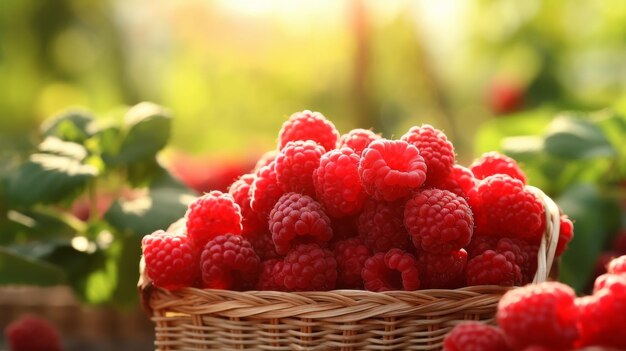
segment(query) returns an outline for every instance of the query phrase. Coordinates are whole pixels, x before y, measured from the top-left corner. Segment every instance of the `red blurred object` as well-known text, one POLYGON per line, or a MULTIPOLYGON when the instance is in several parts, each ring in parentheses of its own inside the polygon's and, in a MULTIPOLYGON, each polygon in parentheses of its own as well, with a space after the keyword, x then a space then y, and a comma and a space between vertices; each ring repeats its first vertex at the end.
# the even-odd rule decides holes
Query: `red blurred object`
POLYGON ((519 85, 510 81, 500 80, 496 80, 491 83, 487 93, 487 103, 492 112, 498 115, 510 113, 521 109, 523 105, 524 89, 519 85))
POLYGON ((213 190, 218 190, 224 192, 228 191, 228 187, 240 176, 249 172, 254 168, 257 157, 231 158, 216 157, 211 155, 195 156, 183 154, 176 154, 171 159, 168 167, 172 174, 189 187, 200 193, 209 192, 213 190))
POLYGON ((614 241, 613 246, 613 250, 619 255, 626 255, 626 228, 618 233, 614 241))
POLYGON ((25 315, 7 326, 4 331, 9 347, 9 351, 62 351, 61 342, 57 328, 48 321, 34 315, 25 315))

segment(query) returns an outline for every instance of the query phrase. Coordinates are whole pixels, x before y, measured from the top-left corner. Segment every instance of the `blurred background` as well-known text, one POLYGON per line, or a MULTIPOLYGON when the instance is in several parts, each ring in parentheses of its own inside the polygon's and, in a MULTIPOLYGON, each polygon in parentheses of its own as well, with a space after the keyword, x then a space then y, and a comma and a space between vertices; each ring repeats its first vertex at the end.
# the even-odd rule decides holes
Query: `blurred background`
MULTIPOLYGON (((305 109, 318 110, 335 123, 341 133, 356 127, 371 128, 387 137, 399 137, 411 126, 429 123, 444 131, 454 143, 460 164, 466 165, 483 151, 501 150, 523 162, 531 183, 545 189, 589 234, 571 244, 576 255, 585 250, 582 261, 564 257, 563 278, 582 292, 598 257, 609 247, 622 226, 623 214, 618 207, 624 196, 624 128, 601 140, 601 146, 611 145, 610 152, 568 154, 560 150, 543 150, 558 111, 601 111, 599 115, 572 118, 594 131, 617 130, 611 123, 625 120, 606 113, 623 114, 626 110, 626 3, 622 0, 545 1, 533 0, 350 1, 226 0, 152 1, 89 0, 3 0, 0 4, 0 156, 0 168, 9 173, 15 159, 32 151, 40 141, 40 124, 70 107, 87 108, 97 120, 118 116, 140 101, 151 101, 167 108, 173 115, 168 143, 159 156, 162 163, 188 186, 198 191, 226 187, 233 177, 247 171, 264 150, 273 149, 280 126, 291 113, 305 109), (591 213, 581 202, 603 209, 591 213), (564 179, 554 175, 569 169, 564 179)), ((63 290, 42 299, 41 294, 3 293, 0 302, 0 327, 23 311, 50 311, 55 301, 84 312, 48 313, 81 348, 92 340, 107 338, 118 349, 150 349, 151 325, 141 318, 132 284, 136 282, 135 267, 131 265, 129 302, 114 293, 96 299, 88 293, 79 300, 63 290), (126 309, 89 311, 105 315, 102 328, 76 329, 76 318, 85 318, 85 302, 109 306, 121 299, 126 309), (143 320, 143 331, 128 333, 122 320, 143 320)), ((108 206, 120 194, 108 192, 108 206)), ((0 207, 5 217, 12 205, 6 204, 0 207)), ((5 239, 7 247, 18 241, 5 239)))

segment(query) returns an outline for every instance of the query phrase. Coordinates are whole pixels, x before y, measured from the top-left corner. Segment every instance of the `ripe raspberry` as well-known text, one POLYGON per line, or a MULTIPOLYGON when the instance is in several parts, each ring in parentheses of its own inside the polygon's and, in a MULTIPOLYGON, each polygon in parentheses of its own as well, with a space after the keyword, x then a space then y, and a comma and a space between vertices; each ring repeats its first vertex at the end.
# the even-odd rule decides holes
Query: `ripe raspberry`
MULTIPOLYGON (((535 345, 533 345, 523 349, 522 351, 555 351, 554 349, 547 347, 535 345)), ((559 351, 561 350, 556 350, 559 351)))
POLYGON ((498 305, 497 320, 498 324, 504 333, 508 344, 518 350, 528 346, 542 346, 557 350, 570 350, 578 336, 578 332, 576 327, 577 317, 575 302, 575 293, 569 286, 556 282, 547 282, 511 290, 502 297, 498 305))
POLYGON ((276 179, 285 192, 297 192, 306 195, 315 196, 315 189, 313 183, 313 172, 319 166, 321 157, 325 152, 323 147, 311 140, 302 141, 288 142, 281 150, 277 156, 275 162, 276 179))
POLYGON ((403 141, 383 140, 375 140, 363 151, 359 168, 359 173, 365 192, 379 200, 392 201, 407 196, 412 189, 418 188, 426 181, 426 164, 416 147, 403 141))
POLYGON ((274 161, 279 151, 275 150, 271 150, 266 152, 259 158, 259 159, 256 163, 254 168, 253 171, 255 173, 263 167, 268 165, 274 161))
POLYGON ((265 260, 275 258, 279 256, 276 251, 274 243, 272 239, 272 235, 268 229, 265 229, 254 232, 248 233, 243 237, 251 243, 255 251, 261 260, 265 260))
POLYGON ((197 247, 203 247, 210 240, 219 235, 228 233, 237 234, 241 234, 242 230, 242 219, 241 210, 230 194, 225 194, 219 191, 212 191, 200 197, 190 204, 186 214, 187 220, 186 227, 189 238, 194 241, 197 247))
POLYGON ((520 180, 523 184, 527 184, 526 176, 515 160, 498 152, 494 151, 485 153, 471 164, 469 168, 477 179, 483 179, 489 176, 497 174, 506 174, 513 178, 520 180))
POLYGON ((464 198, 467 198, 469 192, 476 184, 476 180, 473 175, 471 171, 467 168, 459 165, 454 165, 450 174, 440 182, 433 185, 437 188, 450 191, 464 198))
POLYGON ((567 215, 563 214, 560 217, 560 226, 559 237, 555 253, 556 257, 560 257, 564 252, 567 247, 568 243, 570 242, 573 237, 573 229, 574 229, 572 221, 568 217, 567 215))
POLYGON ((258 171, 250 189, 251 195, 251 199, 250 203, 252 210, 259 213, 262 218, 266 218, 269 214, 278 200, 284 193, 276 178, 275 166, 275 162, 272 162, 268 165, 264 166, 258 171))
POLYGON ((301 112, 297 112, 291 115, 287 121, 283 124, 279 134, 279 149, 282 149, 289 141, 306 140, 311 140, 316 142, 322 146, 327 152, 336 148, 339 135, 333 123, 326 119, 321 113, 306 110, 301 112))
POLYGON ((256 290, 267 290, 282 291, 285 289, 283 284, 284 280, 281 275, 283 261, 279 259, 270 259, 263 262, 262 261, 261 272, 257 283, 256 290))
POLYGON ((499 115, 510 113, 518 110, 522 108, 524 104, 524 88, 517 83, 505 80, 493 80, 488 88, 487 97, 487 103, 494 114, 499 115))
POLYGON ((579 315, 578 320, 578 326, 580 333, 580 337, 577 346, 599 346, 612 347, 618 349, 626 349, 626 339, 623 334, 626 329, 626 277, 619 275, 607 274, 603 279, 602 287, 596 290, 593 295, 577 299, 576 303, 579 315))
POLYGON ((355 152, 348 148, 343 148, 336 150, 332 150, 322 156, 318 167, 313 174, 313 181, 318 199, 324 206, 328 214, 332 217, 343 217, 356 214, 360 211, 366 198, 359 177, 358 167, 360 158, 355 152))
POLYGON ((419 256, 418 263, 420 269, 420 273, 421 288, 426 289, 453 289, 462 287, 465 283, 465 270, 467 263, 467 252, 463 249, 444 254, 423 253, 419 256))
POLYGON ((246 238, 250 234, 267 228, 267 221, 262 220, 261 216, 250 207, 251 193, 250 188, 256 176, 252 174, 246 174, 242 176, 232 184, 229 189, 229 193, 240 207, 242 216, 242 233, 246 238))
POLYGON ((386 252, 393 248, 409 249, 409 236, 404 226, 404 205, 401 201, 391 202, 380 201, 370 198, 365 203, 362 211, 358 218, 357 225, 359 236, 363 243, 374 252, 386 252))
POLYGON ((351 238, 358 236, 357 222, 358 216, 348 216, 350 217, 336 218, 331 218, 331 225, 333 232, 333 241, 338 241, 351 238))
POLYGON ((492 250, 507 257, 508 261, 516 263, 520 268, 522 275, 522 284, 528 283, 532 281, 536 272, 537 264, 538 246, 534 244, 530 244, 522 240, 513 238, 480 237, 475 237, 467 248, 470 260, 488 250, 492 250))
POLYGON ((541 239, 545 226, 544 208, 541 201, 531 192, 525 189, 522 182, 507 175, 496 174, 480 181, 475 188, 470 191, 469 198, 469 203, 473 211, 476 228, 476 235, 488 235, 499 236, 505 233, 516 238, 521 238, 536 243, 541 239))
POLYGON ((142 251, 146 266, 146 273, 155 286, 167 289, 175 289, 183 287, 192 286, 198 277, 200 272, 199 261, 199 251, 197 247, 187 236, 181 235, 176 235, 159 230, 151 234, 144 236, 142 240, 142 251))
POLYGON ((308 196, 295 193, 287 193, 280 198, 276 204, 270 215, 269 222, 269 227, 272 234, 272 239, 279 254, 285 254, 294 246, 301 243, 314 242, 322 246, 331 239, 333 234, 329 217, 325 214, 320 204, 308 196))
POLYGON ((463 322, 453 328, 451 332, 445 336, 443 347, 443 351, 503 351, 510 350, 506 344, 503 334, 498 328, 477 322, 463 322))
POLYGON ((277 276, 283 279, 282 284, 287 291, 325 291, 334 289, 337 281, 337 262, 332 252, 317 245, 318 244, 306 244, 298 245, 287 254, 283 261, 282 271, 277 276))
POLYGON ((472 236, 474 223, 472 212, 465 199, 447 190, 433 189, 424 189, 415 193, 405 205, 404 216, 404 222, 405 226, 412 237, 413 244, 427 252, 442 254, 457 250, 469 244, 472 236))
POLYGON ((487 250, 481 254, 469 260, 467 267, 467 285, 471 286, 476 285, 490 285, 513 286, 521 284, 523 278, 520 267, 516 264, 514 255, 508 255, 491 250, 487 250))
POLYGON ((413 127, 405 134, 400 139, 417 147, 427 166, 427 184, 431 185, 439 182, 446 178, 450 173, 455 162, 455 155, 453 146, 444 133, 428 124, 425 124, 420 127, 413 127))
POLYGON ((372 141, 381 139, 380 135, 375 133, 370 130, 362 129, 354 129, 341 136, 339 144, 339 148, 347 147, 353 150, 359 156, 361 156, 362 152, 372 141))
POLYGON ((626 255, 624 255, 613 259, 608 265, 607 269, 608 273, 615 274, 626 274, 626 255))
POLYGON ((411 254, 399 249, 392 249, 385 253, 378 253, 366 260, 361 273, 365 289, 371 291, 377 292, 393 290, 401 290, 412 291, 420 288, 419 271, 415 257, 411 254))
POLYGON ((202 252, 200 260, 203 288, 241 290, 252 288, 256 285, 257 275, 260 268, 260 259, 256 254, 251 244, 240 235, 225 234, 217 236, 212 240, 207 243, 202 252))
POLYGON ((59 334, 55 326, 46 320, 33 315, 22 315, 19 319, 14 321, 7 325, 4 331, 5 338, 7 339, 9 349, 12 351, 61 351, 62 347, 59 334))
POLYGON ((337 261, 338 271, 338 278, 337 285, 339 288, 352 289, 363 289, 363 281, 361 275, 361 271, 365 262, 370 256, 370 250, 357 238, 353 238, 337 242, 334 248, 334 254, 337 261))

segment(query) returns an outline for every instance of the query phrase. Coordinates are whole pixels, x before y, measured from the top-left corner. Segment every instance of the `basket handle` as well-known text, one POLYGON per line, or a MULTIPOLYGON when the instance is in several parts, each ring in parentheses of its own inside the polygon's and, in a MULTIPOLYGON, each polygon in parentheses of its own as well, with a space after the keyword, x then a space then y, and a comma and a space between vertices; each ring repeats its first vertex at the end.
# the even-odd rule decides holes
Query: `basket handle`
POLYGON ((560 213, 558 205, 540 189, 534 186, 526 185, 526 189, 534 193, 542 202, 545 210, 546 224, 539 248, 537 259, 538 260, 537 271, 533 280, 534 284, 547 281, 555 258, 555 253, 559 238, 560 224, 560 213))

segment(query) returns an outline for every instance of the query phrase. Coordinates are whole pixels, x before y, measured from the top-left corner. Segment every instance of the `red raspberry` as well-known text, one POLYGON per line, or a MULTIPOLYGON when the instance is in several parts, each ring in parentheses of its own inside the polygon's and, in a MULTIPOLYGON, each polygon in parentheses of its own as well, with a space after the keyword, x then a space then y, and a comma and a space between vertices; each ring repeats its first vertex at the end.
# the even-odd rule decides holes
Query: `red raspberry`
POLYGON ((428 252, 442 254, 457 250, 469 244, 472 236, 474 223, 472 212, 465 199, 447 190, 433 189, 424 189, 415 193, 405 206, 404 215, 404 224, 411 236, 415 246, 428 252))
POLYGON ((255 165, 253 172, 255 173, 263 167, 268 165, 274 161, 279 151, 275 150, 271 150, 266 152, 259 158, 259 159, 255 165))
POLYGON ((363 191, 359 176, 358 168, 360 157, 349 148, 343 148, 336 150, 332 150, 322 156, 318 167, 313 174, 313 181, 318 199, 331 217, 343 217, 356 214, 360 211, 366 198, 366 194, 363 191))
POLYGON ((608 273, 615 274, 626 274, 626 255, 624 255, 613 259, 608 265, 607 269, 608 273))
POLYGON ((261 230, 244 235, 244 238, 250 242, 258 256, 263 260, 275 258, 279 256, 276 251, 274 243, 272 239, 272 235, 268 229, 261 230))
POLYGON ((513 178, 520 180, 523 184, 527 184, 526 176, 515 160, 498 152, 492 151, 483 154, 470 165, 470 169, 476 178, 480 180, 492 175, 499 174, 505 174, 513 178))
POLYGON ((443 351, 503 351, 510 350, 505 341, 503 334, 498 328, 477 322, 463 322, 453 328, 451 332, 445 336, 443 347, 443 351))
POLYGON ((426 164, 416 147, 403 141, 383 140, 374 141, 363 151, 361 161, 359 165, 359 173, 365 192, 379 200, 392 201, 407 196, 412 189, 419 188, 426 179, 426 164))
POLYGON ((5 338, 7 339, 9 349, 12 351, 61 351, 62 347, 59 334, 55 326, 46 320, 36 316, 27 314, 14 321, 7 325, 4 331, 5 338))
POLYGON ((515 256, 510 254, 500 253, 492 250, 488 250, 468 261, 467 268, 467 285, 471 286, 476 285, 490 285, 513 286, 521 284, 523 277, 520 268, 515 261, 515 256))
POLYGON ((287 121, 283 124, 279 134, 279 149, 284 148, 287 143, 291 141, 304 140, 311 140, 317 142, 327 151, 331 150, 336 148, 339 135, 333 123, 326 119, 321 113, 307 110, 301 112, 297 112, 291 115, 287 121))
POLYGON ((199 251, 192 241, 187 236, 181 235, 176 235, 159 230, 151 234, 144 236, 142 240, 142 250, 146 266, 146 273, 155 286, 167 289, 175 289, 183 287, 192 286, 198 277, 200 268, 198 263, 199 251))
POLYGON ((283 261, 278 259, 270 259, 263 262, 261 268, 261 273, 260 273, 256 288, 258 290, 268 290, 281 291, 285 289, 283 284, 284 280, 281 275, 283 261))
POLYGON ((202 275, 203 288, 239 290, 243 290, 251 288, 255 286, 257 277, 260 267, 260 259, 256 254, 251 244, 240 235, 225 234, 216 237, 207 243, 202 252, 200 260, 202 275))
POLYGON ((413 127, 405 134, 400 139, 417 147, 427 166, 427 184, 431 185, 439 182, 448 177, 455 162, 455 155, 453 146, 444 133, 428 124, 425 124, 420 127, 413 127))
POLYGON ((242 219, 241 210, 230 194, 225 194, 219 191, 212 191, 200 197, 190 204, 186 214, 187 220, 186 224, 188 237, 194 241, 197 247, 203 247, 210 240, 219 235, 228 233, 237 234, 241 234, 242 230, 242 219))
POLYGON ((270 215, 269 222, 269 227, 272 234, 272 239, 279 254, 285 254, 294 246, 301 243, 314 242, 322 246, 331 239, 333 234, 329 217, 325 214, 320 204, 310 197, 296 193, 287 193, 280 198, 276 204, 270 215))
POLYGON ((370 250, 357 238, 353 238, 337 242, 334 248, 334 254, 337 261, 338 271, 338 280, 337 285, 339 288, 352 289, 363 289, 363 281, 361 275, 361 271, 365 262, 370 256, 370 250))
POLYGON ((339 148, 347 147, 353 150, 359 156, 361 156, 362 152, 372 141, 381 139, 380 135, 375 133, 370 130, 362 129, 354 129, 341 136, 339 144, 339 148))
POLYGON ((246 174, 242 176, 231 185, 229 189, 229 193, 240 207, 242 216, 242 233, 246 238, 250 234, 267 228, 267 221, 262 220, 261 216, 250 207, 251 193, 250 188, 256 176, 252 174, 246 174))
POLYGON ((626 348, 626 339, 623 334, 626 329, 626 277, 622 275, 607 274, 603 279, 602 287, 595 291, 593 295, 577 299, 576 304, 578 308, 578 326, 580 333, 580 337, 577 346, 601 346, 610 347, 622 350, 626 348))
POLYGON ((419 271, 415 257, 411 254, 399 249, 392 249, 385 253, 378 253, 366 260, 361 274, 363 279, 365 289, 371 291, 377 292, 393 290, 402 290, 411 291, 419 289, 420 285, 419 275, 419 271))
POLYGON ((569 286, 556 282, 547 282, 511 290, 502 297, 498 305, 497 318, 498 324, 504 333, 508 344, 518 350, 528 346, 542 346, 557 350, 570 350, 578 336, 577 324, 577 313, 575 303, 575 292, 569 286))
MULTIPOLYGON (((535 345, 533 345, 523 349, 523 351, 555 351, 555 350, 555 349, 547 347, 535 345)), ((557 351, 562 351, 560 350, 556 350, 557 351)))
POLYGON ((362 211, 358 218, 357 225, 359 236, 364 244, 374 252, 386 252, 393 248, 409 249, 409 236, 404 226, 403 220, 404 214, 404 205, 401 201, 391 202, 380 201, 370 198, 365 203, 362 211))
POLYGON ((492 81, 488 89, 487 96, 487 103, 494 114, 499 115, 510 113, 518 110, 522 108, 524 104, 524 88, 517 83, 505 80, 499 79, 492 81))
POLYGON ((282 269, 278 277, 283 279, 282 285, 288 291, 325 291, 334 289, 337 281, 337 262, 332 252, 317 245, 312 243, 299 245, 289 252, 284 259, 282 269))
POLYGON ((437 188, 447 190, 452 192, 462 197, 467 198, 469 192, 476 184, 476 180, 473 175, 471 171, 467 168, 459 165, 454 165, 450 174, 440 182, 433 185, 437 188))
POLYGON ((519 267, 523 276, 522 284, 528 283, 532 281, 536 272, 537 266, 538 245, 530 244, 522 240, 513 238, 478 237, 469 244, 468 249, 470 260, 488 250, 492 250, 507 257, 508 261, 516 263, 519 267))
POLYGON ((453 289, 462 287, 465 283, 465 270, 468 256, 466 251, 462 249, 441 255, 429 253, 424 253, 419 256, 418 262, 421 275, 420 274, 421 287, 425 289, 453 289))
POLYGON ((250 203, 252 210, 259 213, 263 218, 267 218, 269 214, 278 200, 284 193, 276 178, 275 166, 275 162, 272 162, 257 171, 256 176, 251 186, 251 199, 250 203))
POLYGON ((560 217, 560 224, 559 237, 555 253, 556 257, 560 257, 564 252, 572 238, 574 233, 573 230, 574 229, 572 221, 568 217, 567 215, 563 214, 560 217))
POLYGON ((285 192, 297 192, 306 195, 315 196, 315 189, 313 183, 313 171, 319 167, 321 157, 325 152, 323 147, 311 140, 303 141, 288 142, 284 148, 279 153, 276 158, 275 163, 276 179, 285 192))
POLYGON ((336 218, 331 218, 331 224, 333 232, 333 241, 338 241, 351 238, 358 236, 358 232, 357 225, 358 216, 348 216, 350 217, 336 218))
POLYGON ((525 189, 522 182, 507 175, 497 174, 486 178, 479 182, 475 188, 470 191, 469 198, 469 203, 473 210, 477 235, 490 235, 497 236, 505 233, 514 237, 525 239, 531 242, 537 242, 541 239, 545 226, 544 208, 541 201, 530 191, 525 189))

